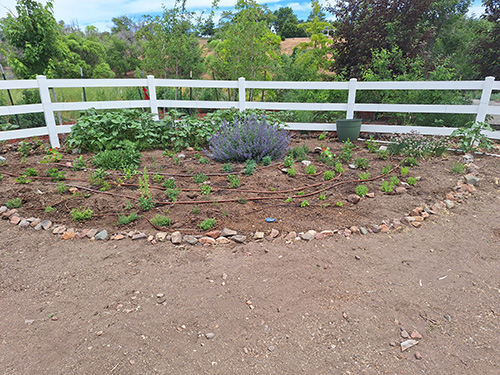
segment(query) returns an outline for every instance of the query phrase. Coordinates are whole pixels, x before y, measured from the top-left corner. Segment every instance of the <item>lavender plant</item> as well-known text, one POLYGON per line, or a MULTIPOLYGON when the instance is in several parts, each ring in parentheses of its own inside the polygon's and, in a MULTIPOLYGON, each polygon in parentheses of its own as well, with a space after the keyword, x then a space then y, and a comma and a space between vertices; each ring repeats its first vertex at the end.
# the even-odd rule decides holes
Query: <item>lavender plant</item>
POLYGON ((290 141, 290 137, 287 131, 276 125, 267 123, 265 116, 258 117, 253 115, 241 119, 237 119, 232 123, 223 122, 219 130, 210 138, 208 150, 205 150, 206 154, 215 160, 223 162, 229 161, 242 162, 249 160, 253 160, 260 163, 264 157, 269 156, 273 160, 281 158, 285 155, 288 150, 290 141))

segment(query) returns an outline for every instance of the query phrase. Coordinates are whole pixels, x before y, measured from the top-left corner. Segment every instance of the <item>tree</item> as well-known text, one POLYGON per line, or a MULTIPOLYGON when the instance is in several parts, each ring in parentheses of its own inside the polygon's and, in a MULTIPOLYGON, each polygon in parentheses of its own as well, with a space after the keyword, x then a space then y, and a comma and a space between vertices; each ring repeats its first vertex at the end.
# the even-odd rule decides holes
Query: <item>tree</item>
POLYGON ((8 63, 17 77, 22 79, 31 78, 37 75, 44 74, 50 76, 58 76, 58 66, 67 65, 68 50, 62 39, 59 27, 53 15, 53 0, 48 0, 45 6, 33 0, 18 0, 16 5, 17 17, 9 13, 2 21, 2 28, 9 47, 6 53, 8 63))
POLYGON ((242 77, 253 80, 260 79, 265 79, 276 71, 279 66, 280 38, 269 30, 272 14, 253 0, 239 0, 235 8, 238 13, 228 15, 233 21, 225 24, 217 36, 208 44, 213 53, 207 57, 206 63, 214 78, 219 79, 229 79, 234 80, 242 77))
POLYGON ((482 16, 482 18, 485 22, 484 28, 478 36, 473 51, 475 57, 475 61, 478 71, 477 78, 482 78, 489 76, 500 77, 500 0, 483 0, 483 4, 485 7, 485 12, 482 16))
POLYGON ((348 76, 360 76, 363 68, 370 65, 373 50, 382 49, 391 50, 397 46, 402 52, 404 57, 412 58, 419 55, 423 56, 432 35, 432 30, 425 26, 422 21, 428 16, 433 0, 383 0, 375 2, 368 0, 349 0, 345 1, 337 0, 335 4, 326 9, 336 17, 334 37, 334 60, 333 69, 337 72, 344 72, 348 76))
POLYGON ((202 57, 193 20, 195 13, 186 11, 185 4, 185 0, 176 0, 174 7, 170 9, 164 7, 162 15, 154 17, 148 17, 148 21, 138 34, 144 39, 144 56, 143 65, 147 70, 155 72, 162 72, 164 78, 174 77, 177 78, 188 78, 192 75, 196 78, 202 73, 202 57))
POLYGON ((273 24, 275 28, 276 32, 281 38, 283 40, 286 38, 297 37, 301 37, 306 36, 304 29, 299 28, 299 22, 296 15, 293 12, 292 8, 288 7, 280 7, 278 10, 274 11, 275 20, 273 24))

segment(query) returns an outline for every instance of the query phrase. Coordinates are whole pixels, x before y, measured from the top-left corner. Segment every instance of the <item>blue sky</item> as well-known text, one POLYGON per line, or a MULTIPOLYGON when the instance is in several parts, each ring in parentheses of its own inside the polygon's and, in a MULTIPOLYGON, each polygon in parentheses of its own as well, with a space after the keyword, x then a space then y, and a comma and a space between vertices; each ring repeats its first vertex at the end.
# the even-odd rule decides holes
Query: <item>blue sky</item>
MULTIPOLYGON (((102 31, 110 30, 111 20, 114 17, 125 15, 131 18, 138 18, 142 15, 147 14, 154 15, 162 12, 162 4, 169 8, 174 5, 174 0, 59 0, 54 0, 54 12, 57 20, 63 20, 66 24, 78 23, 82 29, 89 25, 93 25, 102 31)), ((310 1, 296 0, 256 0, 261 4, 266 4, 272 10, 287 6, 291 7, 299 19, 306 19, 311 11, 310 1)), ((199 13, 203 11, 208 14, 213 0, 187 0, 186 4, 189 10, 195 11, 199 13)), ((9 10, 15 13, 16 0, 0 0, 0 17, 4 17, 9 10)), ((236 0, 220 0, 219 5, 219 12, 225 10, 231 10, 235 6, 236 0)), ((478 16, 482 13, 481 0, 475 0, 470 12, 478 16)))

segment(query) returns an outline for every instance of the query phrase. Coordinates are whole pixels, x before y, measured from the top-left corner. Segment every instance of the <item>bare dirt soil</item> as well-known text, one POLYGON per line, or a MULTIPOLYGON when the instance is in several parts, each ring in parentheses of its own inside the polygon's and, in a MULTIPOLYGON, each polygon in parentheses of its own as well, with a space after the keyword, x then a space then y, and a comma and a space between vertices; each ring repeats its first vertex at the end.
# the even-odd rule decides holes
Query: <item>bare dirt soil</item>
MULTIPOLYGON (((322 240, 286 242, 283 238, 213 247, 185 246, 129 240, 104 242, 84 240, 63 241, 47 231, 24 230, 0 219, 0 374, 299 374, 498 374, 500 370, 500 303, 500 187, 500 159, 482 156, 475 159, 481 180, 476 192, 455 202, 457 207, 429 217, 419 229, 404 226, 402 230, 347 238, 339 234, 322 240), (400 345, 412 332, 418 344, 403 353, 400 345)), ((327 202, 343 201, 343 206, 320 207, 324 200, 307 207, 252 203, 225 205, 208 204, 209 211, 200 204, 202 218, 218 214, 224 225, 250 235, 257 229, 269 232, 271 226, 281 231, 331 228, 377 223, 406 215, 415 206, 444 199, 462 177, 450 173, 451 162, 462 159, 458 154, 426 161, 410 169, 410 175, 423 178, 404 195, 390 195, 380 192, 381 179, 369 183, 376 197, 353 205, 344 200, 356 184, 345 183, 327 191, 327 202), (262 221, 271 214, 279 220, 273 225, 262 221)), ((7 152, 8 163, 2 167, 1 201, 22 196, 22 216, 45 216, 42 207, 51 204, 59 208, 54 219, 78 227, 61 213, 89 201, 99 216, 82 226, 114 225, 126 199, 93 192, 88 198, 56 193, 56 187, 38 179, 27 185, 16 184, 10 175, 30 167, 42 169, 55 166, 36 164, 41 156, 34 155, 11 171, 17 153, 7 152), (38 188, 43 194, 30 191, 38 188)), ((277 166, 258 169, 256 174, 246 179, 242 187, 277 190, 321 182, 321 177, 285 177, 277 166)), ((397 163, 397 158, 379 162, 358 143, 357 156, 370 157, 371 176, 384 165, 397 163)), ((58 166, 70 177, 81 177, 79 184, 88 188, 88 172, 72 172, 68 167, 58 166)), ((143 163, 166 165, 166 157, 146 153, 143 163)), ((200 163, 187 159, 177 167, 196 172, 200 163)), ((184 212, 186 219, 173 219, 198 233, 196 225, 188 227, 190 213, 184 212)), ((123 186, 111 190, 136 196, 138 192, 123 186)), ((347 169, 341 180, 346 181, 361 171, 347 169)), ((135 226, 155 232, 148 222, 140 219, 135 226)), ((338 153, 339 146, 332 140, 323 144, 338 153)), ((300 138, 296 141, 314 146, 316 139, 300 138)), ((215 169, 214 165, 202 166, 207 172, 215 169)), ((214 175, 212 185, 219 186, 214 175)))

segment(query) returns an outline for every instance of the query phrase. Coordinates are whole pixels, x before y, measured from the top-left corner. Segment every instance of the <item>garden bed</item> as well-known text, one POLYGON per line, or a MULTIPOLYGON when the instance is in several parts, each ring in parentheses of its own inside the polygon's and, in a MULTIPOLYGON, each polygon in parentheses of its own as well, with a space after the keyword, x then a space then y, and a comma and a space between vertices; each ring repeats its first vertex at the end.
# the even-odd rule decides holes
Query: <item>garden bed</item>
MULTIPOLYGON (((223 171, 223 164, 208 159, 204 153, 189 148, 181 152, 169 153, 159 150, 145 151, 136 174, 112 171, 96 180, 95 171, 90 161, 95 154, 55 151, 41 152, 47 147, 42 145, 33 149, 24 157, 13 147, 5 153, 6 163, 0 166, 0 172, 3 176, 0 186, 1 205, 20 197, 21 203, 20 216, 42 218, 77 230, 88 228, 106 229, 110 233, 137 231, 148 233, 177 230, 184 234, 202 235, 210 230, 227 227, 249 236, 258 231, 269 232, 272 228, 284 233, 292 231, 301 232, 313 229, 317 231, 387 224, 408 214, 415 207, 435 204, 440 201, 462 180, 462 175, 450 171, 463 156, 452 154, 418 160, 418 165, 408 167, 407 174, 402 174, 401 166, 406 158, 402 156, 390 156, 383 161, 376 152, 369 152, 365 142, 354 142, 350 159, 339 160, 346 146, 331 137, 318 137, 319 133, 304 134, 294 133, 291 147, 299 150, 305 146, 309 151, 303 158, 312 162, 316 173, 307 174, 305 165, 296 157, 293 164, 296 175, 290 176, 281 159, 266 166, 259 164, 251 175, 244 174, 245 164, 231 163, 233 171, 229 173, 223 171), (139 179, 144 180, 144 170, 148 177, 148 185, 154 207, 149 210, 141 209, 139 179), (365 185, 369 194, 356 203, 353 197, 358 185, 365 185), (336 156, 337 164, 328 161, 326 150, 336 156), (325 180, 325 171, 333 172, 332 180, 325 180), (118 224, 120 217, 123 223, 135 215, 136 219, 127 224, 118 224), (79 159, 81 168, 85 164, 87 168, 74 171, 79 159), (388 187, 390 181, 394 182, 391 193, 388 187), (409 177, 416 184, 412 186, 408 184, 409 177), (51 158, 60 153, 61 159, 51 158), (208 179, 202 184, 203 174, 208 179), (47 176, 52 169, 52 177, 47 176)), ((476 161, 482 168, 495 162, 480 156, 476 161)), ((465 173, 464 168, 457 171, 465 173)))

